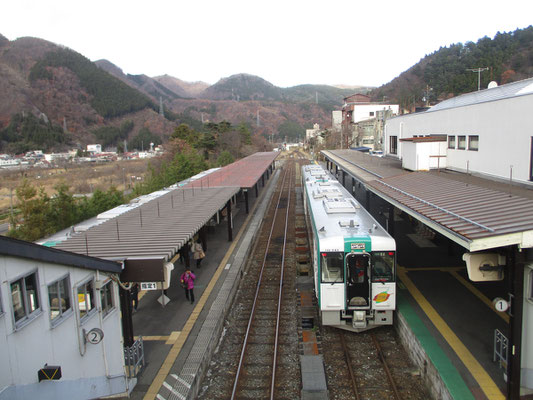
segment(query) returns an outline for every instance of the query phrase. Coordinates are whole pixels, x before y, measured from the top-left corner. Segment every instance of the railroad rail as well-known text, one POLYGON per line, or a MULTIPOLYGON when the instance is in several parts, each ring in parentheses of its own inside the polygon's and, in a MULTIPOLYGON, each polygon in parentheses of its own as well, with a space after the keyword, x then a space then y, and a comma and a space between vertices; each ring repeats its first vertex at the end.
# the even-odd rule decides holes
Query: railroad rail
POLYGON ((298 335, 297 306, 295 285, 296 275, 296 262, 294 232, 295 197, 294 192, 295 159, 287 159, 281 169, 282 175, 270 206, 266 214, 245 269, 245 273, 225 326, 225 333, 214 356, 201 392, 197 398, 202 399, 223 398, 242 399, 287 399, 300 398, 300 370, 298 352, 298 335))

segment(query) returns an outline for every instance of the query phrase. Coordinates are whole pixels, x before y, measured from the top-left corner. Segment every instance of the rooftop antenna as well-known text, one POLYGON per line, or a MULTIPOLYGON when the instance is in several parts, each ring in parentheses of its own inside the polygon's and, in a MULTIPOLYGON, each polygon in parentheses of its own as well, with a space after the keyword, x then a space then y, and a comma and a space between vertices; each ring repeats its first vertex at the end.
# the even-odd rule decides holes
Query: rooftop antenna
POLYGON ((477 68, 467 69, 467 71, 476 72, 478 73, 478 92, 480 89, 480 76, 482 71, 489 70, 489 68, 487 67, 479 67, 481 68, 477 68))

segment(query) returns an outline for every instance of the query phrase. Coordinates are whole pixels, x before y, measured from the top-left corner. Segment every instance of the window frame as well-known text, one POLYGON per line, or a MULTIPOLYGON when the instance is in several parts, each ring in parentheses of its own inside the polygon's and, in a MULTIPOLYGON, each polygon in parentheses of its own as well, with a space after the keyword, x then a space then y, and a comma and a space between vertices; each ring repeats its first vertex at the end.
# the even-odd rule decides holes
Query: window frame
POLYGON ((15 331, 16 331, 26 326, 42 314, 42 302, 41 295, 39 292, 39 283, 38 270, 33 270, 21 275, 16 278, 9 281, 10 296, 13 326, 15 331), (12 285, 20 281, 22 282, 21 290, 22 289, 21 297, 24 311, 24 316, 16 320, 13 298, 13 289, 12 285), (29 301, 26 284, 26 279, 31 276, 34 276, 35 293, 37 302, 37 306, 33 311, 29 311, 29 307, 28 303, 29 301))
POLYGON ((479 135, 469 135, 468 138, 468 150, 471 151, 478 151, 479 147, 479 135), (477 144, 475 148, 472 148, 471 143, 473 138, 477 138, 477 144))
POLYGON ((466 150, 467 141, 466 136, 467 135, 458 135, 457 138, 457 149, 460 150, 466 150), (461 147, 461 141, 463 141, 463 145, 461 147))
POLYGON ((69 317, 73 312, 72 292, 71 287, 70 276, 71 275, 67 274, 54 281, 47 285, 48 294, 49 310, 49 317, 52 329, 58 325, 69 317), (59 313, 56 317, 52 317, 52 302, 50 298, 50 286, 57 285, 57 298, 61 301, 61 294, 63 294, 60 289, 59 283, 66 280, 66 287, 64 290, 69 302, 69 307, 64 311, 62 311, 62 307, 59 307, 59 313))
POLYGON ((528 268, 527 287, 526 293, 527 299, 532 305, 533 303, 533 265, 529 265, 528 268))
MULTIPOLYGON (((81 325, 86 322, 90 317, 96 314, 97 310, 96 298, 95 293, 96 293, 95 284, 95 279, 96 278, 92 277, 84 281, 80 284, 76 286, 76 299, 77 309, 81 325), (89 303, 92 304, 92 308, 88 310, 84 310, 85 314, 83 316, 80 307, 80 303, 79 298, 80 292, 80 288, 85 287, 90 284, 92 288, 92 291, 89 303)), ((85 299, 84 298, 84 303, 87 304, 87 291, 88 290, 84 289, 83 294, 85 299)))
POLYGON ((394 154, 397 155, 398 153, 398 136, 396 135, 391 135, 389 138, 389 148, 390 154, 394 154))
POLYGON ((457 145, 456 135, 448 135, 448 149, 456 149, 457 145), (452 144, 453 141, 453 146, 452 144))
POLYGON ((344 271, 345 267, 345 259, 344 252, 340 251, 332 251, 328 252, 322 251, 320 253, 320 283, 322 284, 345 283, 345 275, 344 271), (323 261, 326 259, 332 258, 335 257, 336 261, 340 261, 341 265, 338 271, 340 276, 334 276, 330 277, 328 276, 332 271, 332 266, 328 266, 328 263, 323 261))
POLYGON ((115 291, 113 282, 110 278, 106 283, 103 284, 100 290, 100 308, 102 312, 102 316, 105 317, 110 314, 116 309, 115 300, 115 295, 114 297, 115 291), (110 294, 111 307, 108 307, 108 299, 106 294, 110 294), (107 292, 107 287, 109 289, 107 292))

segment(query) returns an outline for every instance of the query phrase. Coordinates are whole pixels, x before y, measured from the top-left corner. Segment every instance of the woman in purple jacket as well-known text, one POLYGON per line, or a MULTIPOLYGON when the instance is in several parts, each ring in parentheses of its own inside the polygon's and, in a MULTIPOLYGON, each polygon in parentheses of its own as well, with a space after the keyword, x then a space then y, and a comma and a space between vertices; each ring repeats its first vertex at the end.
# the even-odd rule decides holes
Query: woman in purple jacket
POLYGON ((194 303, 194 291, 193 293, 194 285, 194 281, 197 277, 189 270, 191 269, 187 269, 180 277, 181 284, 185 291, 186 296, 187 300, 191 302, 191 304, 194 303))

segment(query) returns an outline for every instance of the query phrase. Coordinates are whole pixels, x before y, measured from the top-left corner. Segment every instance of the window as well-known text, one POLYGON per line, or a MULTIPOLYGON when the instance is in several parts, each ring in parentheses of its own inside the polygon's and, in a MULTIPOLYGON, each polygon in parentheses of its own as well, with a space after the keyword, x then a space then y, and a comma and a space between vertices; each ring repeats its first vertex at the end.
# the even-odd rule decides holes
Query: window
POLYGON ((456 137, 454 136, 448 136, 448 149, 455 149, 456 147, 456 137))
POLYGON ((397 136, 391 136, 390 139, 390 153, 393 154, 397 154, 397 136))
POLYGON ((478 151, 479 140, 479 136, 477 135, 472 135, 468 137, 468 150, 473 151, 478 151))
POLYGON ((342 252, 332 252, 330 253, 321 253, 321 257, 320 264, 321 268, 322 282, 344 282, 344 256, 342 252))
POLYGON ((13 314, 15 322, 15 328, 19 327, 28 320, 33 318, 40 309, 39 297, 38 293, 37 274, 38 273, 34 272, 13 282, 10 284, 13 310, 13 314))
POLYGON ((466 148, 466 136, 458 136, 458 149, 463 150, 467 149, 466 148))
POLYGON ((528 300, 533 303, 533 266, 531 266, 527 269, 529 272, 527 281, 527 291, 526 295, 528 300))
POLYGON ((102 288, 100 292, 101 308, 104 317, 112 311, 114 307, 113 286, 112 281, 107 282, 102 288))
POLYGON ((372 282, 387 282, 394 281, 394 275, 395 253, 391 251, 379 251, 377 252, 372 252, 371 262, 372 272, 372 282))
POLYGON ((374 112, 372 110, 370 113, 369 111, 369 116, 374 116, 374 112))
POLYGON ((48 291, 50 307, 50 319, 53 325, 60 321, 63 316, 68 314, 67 312, 71 311, 71 301, 70 290, 69 277, 67 276, 53 283, 48 286, 48 291))
POLYGON ((80 319, 82 320, 92 313, 95 308, 94 293, 94 281, 92 280, 78 287, 77 291, 78 301, 78 306, 80 314, 80 319))

